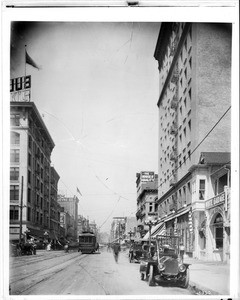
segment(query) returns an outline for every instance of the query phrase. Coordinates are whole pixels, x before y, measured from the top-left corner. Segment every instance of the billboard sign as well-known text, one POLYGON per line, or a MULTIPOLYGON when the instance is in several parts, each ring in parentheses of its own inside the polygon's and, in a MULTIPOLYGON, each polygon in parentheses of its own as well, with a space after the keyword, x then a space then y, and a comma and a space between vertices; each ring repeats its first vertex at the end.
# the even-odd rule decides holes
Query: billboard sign
POLYGON ((27 75, 29 76, 24 76, 16 78, 10 79, 10 87, 11 101, 16 102, 29 102, 31 97, 31 75, 27 75))
POLYGON ((150 172, 145 171, 141 172, 141 182, 154 182, 154 172, 150 172))

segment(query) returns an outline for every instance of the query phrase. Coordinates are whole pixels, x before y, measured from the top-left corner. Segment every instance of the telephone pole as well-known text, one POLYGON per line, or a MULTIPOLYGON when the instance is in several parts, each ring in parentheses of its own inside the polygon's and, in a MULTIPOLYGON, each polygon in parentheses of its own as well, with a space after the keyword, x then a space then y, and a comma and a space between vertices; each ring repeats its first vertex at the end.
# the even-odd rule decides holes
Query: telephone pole
POLYGON ((21 194, 20 198, 21 196, 20 201, 20 221, 19 236, 19 243, 21 243, 22 233, 22 218, 23 202, 23 184, 24 178, 22 175, 21 180, 21 194))

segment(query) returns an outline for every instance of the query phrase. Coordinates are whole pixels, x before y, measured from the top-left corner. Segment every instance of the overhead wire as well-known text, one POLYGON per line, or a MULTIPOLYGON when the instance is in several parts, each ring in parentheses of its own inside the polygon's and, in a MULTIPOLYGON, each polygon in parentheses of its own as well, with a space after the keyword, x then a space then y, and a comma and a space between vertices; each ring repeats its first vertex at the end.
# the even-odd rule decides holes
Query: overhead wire
MULTIPOLYGON (((191 156, 199 147, 210 134, 220 122, 225 116, 231 108, 231 104, 229 107, 220 118, 215 124, 204 137, 198 144, 190 153, 186 158, 186 160, 185 161, 189 159, 190 159, 191 156)), ((169 179, 175 175, 176 171, 180 168, 181 168, 181 167, 183 163, 181 164, 173 171, 172 172, 170 176, 169 175, 169 179)), ((161 183, 157 188, 161 187, 164 183, 161 183)))

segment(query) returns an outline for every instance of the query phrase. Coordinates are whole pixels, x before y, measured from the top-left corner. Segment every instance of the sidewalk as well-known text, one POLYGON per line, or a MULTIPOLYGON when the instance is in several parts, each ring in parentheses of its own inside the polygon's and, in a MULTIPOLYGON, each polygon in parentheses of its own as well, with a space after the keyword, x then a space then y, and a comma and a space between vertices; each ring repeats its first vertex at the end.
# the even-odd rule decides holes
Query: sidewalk
POLYGON ((183 262, 191 264, 189 267, 190 271, 190 285, 192 289, 199 290, 210 295, 230 295, 230 265, 225 263, 219 262, 214 262, 204 261, 192 258, 185 258, 183 262))

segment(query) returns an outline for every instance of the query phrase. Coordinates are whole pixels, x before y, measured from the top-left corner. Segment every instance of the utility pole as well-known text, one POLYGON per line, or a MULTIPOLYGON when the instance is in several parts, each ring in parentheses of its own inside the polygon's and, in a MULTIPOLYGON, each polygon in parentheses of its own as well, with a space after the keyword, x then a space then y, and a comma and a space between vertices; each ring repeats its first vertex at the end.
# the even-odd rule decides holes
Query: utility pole
POLYGON ((22 175, 21 182, 21 188, 20 203, 20 221, 19 236, 19 243, 21 243, 22 233, 22 218, 23 202, 23 186, 24 178, 22 175))

